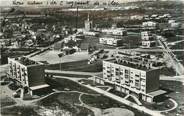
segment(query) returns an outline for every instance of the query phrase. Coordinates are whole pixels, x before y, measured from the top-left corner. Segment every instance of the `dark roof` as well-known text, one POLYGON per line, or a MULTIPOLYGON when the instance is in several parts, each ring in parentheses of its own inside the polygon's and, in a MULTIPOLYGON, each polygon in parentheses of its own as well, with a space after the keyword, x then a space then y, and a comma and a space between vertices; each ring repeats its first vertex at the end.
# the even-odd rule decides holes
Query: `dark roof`
POLYGON ((155 91, 148 93, 149 95, 154 97, 157 96, 167 93, 167 91, 162 90, 158 90, 156 91, 155 91))
POLYGON ((125 66, 136 69, 145 71, 149 71, 153 69, 149 68, 145 67, 147 66, 140 65, 137 63, 132 63, 128 61, 125 60, 125 61, 116 62, 118 61, 115 59, 111 59, 109 60, 105 60, 116 64, 117 64, 125 66))
POLYGON ((15 60, 22 64, 26 66, 32 65, 39 64, 39 63, 29 59, 30 58, 22 57, 18 57, 20 58, 15 58, 15 60))

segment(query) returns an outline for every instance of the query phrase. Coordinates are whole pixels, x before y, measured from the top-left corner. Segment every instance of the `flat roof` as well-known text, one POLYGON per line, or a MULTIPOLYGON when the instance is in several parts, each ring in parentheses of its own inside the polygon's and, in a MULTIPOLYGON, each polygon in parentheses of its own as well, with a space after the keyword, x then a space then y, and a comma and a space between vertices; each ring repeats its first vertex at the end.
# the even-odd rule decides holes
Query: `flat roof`
MULTIPOLYGON (((145 67, 147 66, 140 66, 137 64, 132 63, 128 61, 126 62, 117 62, 116 59, 108 59, 110 60, 105 60, 105 61, 117 64, 125 66, 136 69, 145 71, 149 71, 153 69, 150 68, 145 67), (128 62, 128 63, 127 64, 127 62, 128 62)), ((125 59, 125 61, 126 61, 126 60, 125 59)))
POLYGON ((50 86, 48 84, 44 84, 42 85, 41 85, 30 87, 31 90, 36 90, 48 87, 50 86))
POLYGON ((17 57, 19 58, 14 58, 14 60, 26 66, 32 65, 36 65, 39 64, 39 63, 30 59, 26 57, 17 57))
POLYGON ((147 94, 151 96, 153 97, 161 95, 167 93, 167 91, 161 90, 156 90, 158 91, 154 91, 147 94))

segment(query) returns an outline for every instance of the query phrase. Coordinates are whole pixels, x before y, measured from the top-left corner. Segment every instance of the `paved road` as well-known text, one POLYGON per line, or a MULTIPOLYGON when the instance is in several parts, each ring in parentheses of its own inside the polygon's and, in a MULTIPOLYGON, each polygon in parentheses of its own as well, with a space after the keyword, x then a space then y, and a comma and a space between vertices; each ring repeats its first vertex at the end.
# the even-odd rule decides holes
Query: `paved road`
MULTIPOLYGON (((137 48, 135 49, 106 49, 104 50, 113 52, 117 51, 115 52, 120 51, 131 51, 144 52, 164 52, 167 50, 161 49, 147 49, 137 48)), ((172 52, 184 52, 184 49, 171 49, 172 52)))
POLYGON ((157 36, 157 40, 162 47, 165 51, 165 52, 168 56, 170 60, 170 61, 172 64, 172 66, 179 75, 183 75, 184 73, 184 67, 173 53, 170 49, 165 41, 163 41, 163 37, 160 36, 160 37, 156 35, 157 36))
POLYGON ((160 78, 160 80, 165 80, 174 81, 178 81, 183 83, 184 86, 184 75, 178 76, 172 76, 174 77, 169 76, 165 76, 161 75, 160 78))

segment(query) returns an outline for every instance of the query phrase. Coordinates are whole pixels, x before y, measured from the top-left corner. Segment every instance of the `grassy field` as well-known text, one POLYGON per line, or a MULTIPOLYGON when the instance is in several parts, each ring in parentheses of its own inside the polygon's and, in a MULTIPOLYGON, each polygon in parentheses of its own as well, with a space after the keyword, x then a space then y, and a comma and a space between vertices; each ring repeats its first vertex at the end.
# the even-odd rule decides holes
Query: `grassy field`
POLYGON ((172 98, 177 102, 179 106, 174 110, 168 113, 167 116, 173 116, 177 114, 175 113, 178 113, 182 115, 184 114, 184 96, 183 91, 184 93, 184 87, 181 82, 169 81, 160 81, 161 88, 162 87, 168 89, 174 92, 169 93, 168 96, 172 98))
POLYGON ((113 107, 123 107, 124 105, 111 99, 106 97, 102 95, 98 96, 84 95, 82 97, 82 101, 86 104, 90 105, 90 106, 99 108, 104 109, 110 108, 113 107))
POLYGON ((38 115, 36 111, 34 111, 40 107, 33 106, 35 107, 31 106, 12 106, 14 107, 5 108, 1 109, 1 116, 41 116, 39 115, 38 115))
MULTIPOLYGON (((101 72, 102 70, 102 63, 103 62, 99 61, 93 64, 87 64, 88 61, 86 60, 82 60, 80 61, 73 62, 63 63, 61 65, 61 70, 68 71, 73 71, 88 72, 101 72)), ((60 64, 51 64, 53 65, 49 65, 47 68, 47 69, 58 70, 60 69, 60 64)))
POLYGON ((0 102, 1 107, 8 106, 16 104, 16 102, 11 98, 7 96, 8 97, 2 97, 1 95, 0 102))
POLYGON ((74 91, 78 91, 88 93, 94 93, 95 95, 96 92, 82 86, 77 83, 67 79, 53 79, 55 80, 48 78, 46 78, 46 82, 53 88, 55 88, 62 91, 67 88, 70 90, 74 91))
POLYGON ((89 115, 93 116, 94 115, 92 111, 86 108, 81 107, 79 106, 74 105, 77 104, 81 103, 79 101, 79 93, 73 92, 70 92, 66 93, 60 93, 54 94, 38 102, 37 104, 45 107, 51 109, 58 107, 60 109, 64 109, 70 112, 71 112, 72 116, 74 115, 77 116, 85 116, 89 115))
POLYGON ((127 95, 121 92, 119 92, 113 89, 112 89, 108 92, 110 92, 116 95, 121 97, 125 97, 127 95))
MULTIPOLYGON (((181 63, 182 64, 184 65, 184 52, 174 52, 174 54, 175 54, 177 58, 181 63)), ((183 48, 182 47, 182 49, 183 49, 183 48)))
POLYGON ((36 55, 33 57, 31 57, 32 60, 39 61, 45 61, 49 63, 50 64, 56 64, 62 62, 60 63, 74 62, 82 60, 87 60, 89 57, 89 55, 87 51, 75 52, 74 54, 66 55, 61 58, 58 57, 58 53, 59 54, 62 52, 58 50, 53 51, 55 50, 49 50, 51 51, 46 51, 38 55, 36 55))
POLYGON ((171 49, 184 49, 184 42, 179 42, 181 43, 177 43, 177 44, 172 46, 171 49))
POLYGON ((58 101, 63 103, 76 104, 74 103, 80 104, 79 97, 80 93, 73 92, 69 92, 67 93, 63 93, 62 95, 62 93, 58 95, 58 98, 57 96, 58 101))
POLYGON ((175 73, 174 69, 165 67, 161 69, 160 72, 161 75, 171 76, 175 76, 176 75, 176 71, 175 73))
POLYGON ((152 104, 146 103, 148 102, 141 101, 144 105, 145 106, 150 109, 155 110, 156 110, 160 111, 169 109, 173 107, 174 106, 173 102, 168 99, 166 100, 165 100, 160 103, 156 104, 157 103, 152 104))
POLYGON ((140 112, 135 109, 129 107, 116 101, 111 99, 107 97, 102 95, 98 96, 84 95, 82 97, 82 101, 86 104, 90 105, 90 106, 99 108, 105 110, 103 109, 114 108, 124 108, 134 112, 135 116, 148 116, 150 115, 144 114, 140 112))

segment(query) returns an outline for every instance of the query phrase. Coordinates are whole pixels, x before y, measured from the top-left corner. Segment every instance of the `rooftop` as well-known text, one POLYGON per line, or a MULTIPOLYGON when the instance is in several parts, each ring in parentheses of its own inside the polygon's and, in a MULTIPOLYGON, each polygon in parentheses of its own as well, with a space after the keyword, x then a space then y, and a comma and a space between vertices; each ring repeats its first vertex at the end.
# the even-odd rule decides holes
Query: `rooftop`
POLYGON ((127 60, 117 60, 114 58, 112 59, 107 60, 105 61, 109 62, 121 65, 136 69, 145 71, 149 71, 153 69, 149 67, 145 65, 144 65, 140 62, 131 62, 127 60))
POLYGON ((22 57, 18 57, 20 58, 15 58, 15 60, 24 65, 27 66, 39 64, 38 62, 28 59, 30 58, 22 57))
POLYGON ((158 91, 154 91, 149 93, 148 94, 154 97, 160 95, 167 93, 167 91, 161 90, 156 90, 158 91))

